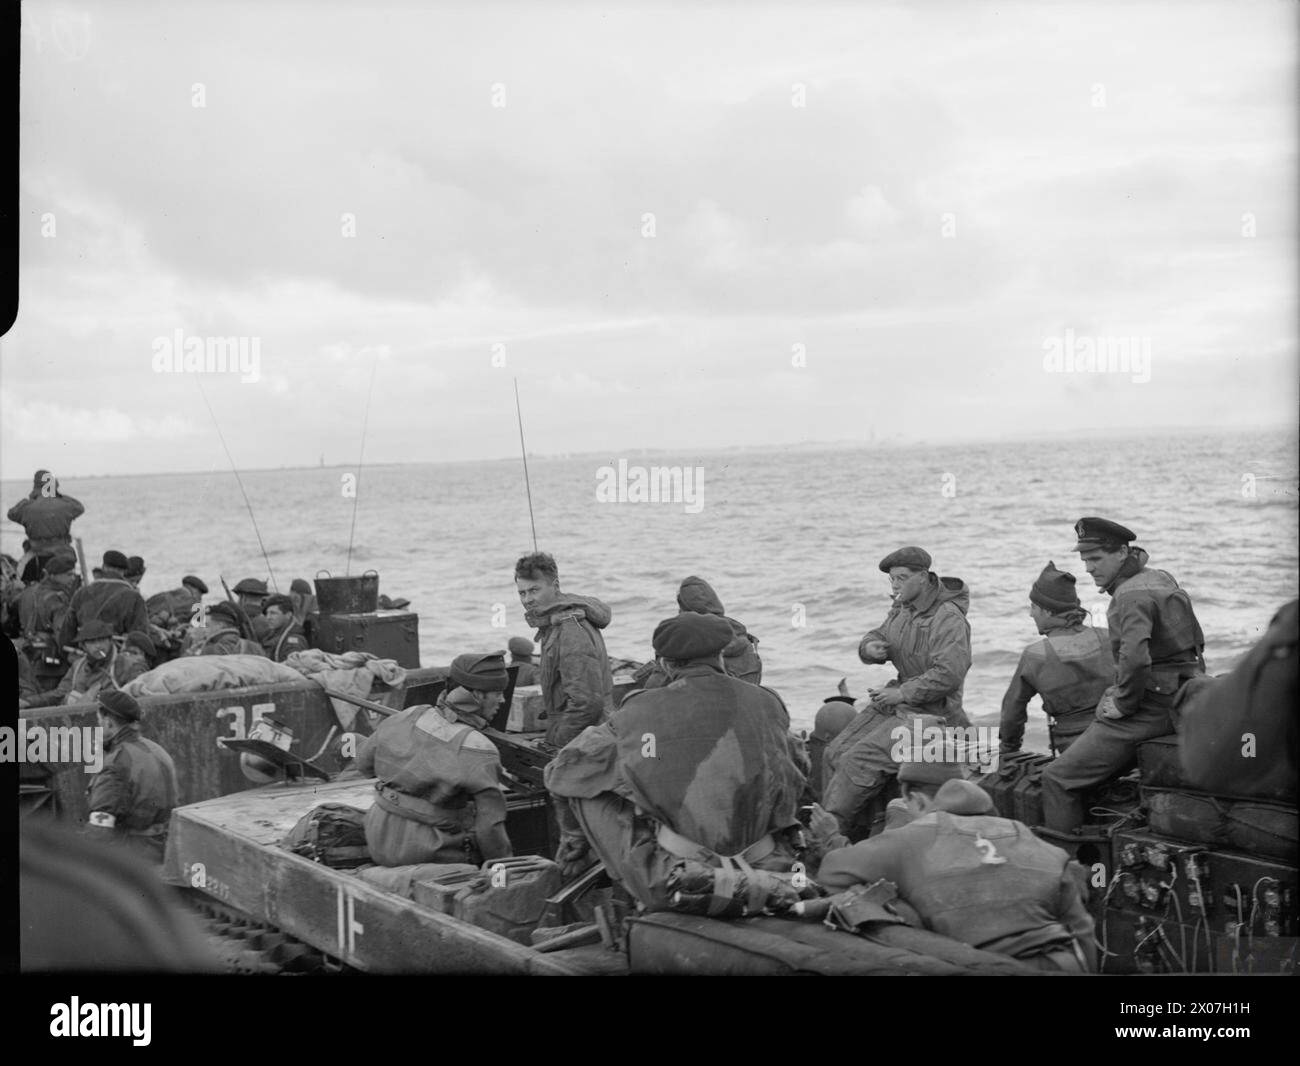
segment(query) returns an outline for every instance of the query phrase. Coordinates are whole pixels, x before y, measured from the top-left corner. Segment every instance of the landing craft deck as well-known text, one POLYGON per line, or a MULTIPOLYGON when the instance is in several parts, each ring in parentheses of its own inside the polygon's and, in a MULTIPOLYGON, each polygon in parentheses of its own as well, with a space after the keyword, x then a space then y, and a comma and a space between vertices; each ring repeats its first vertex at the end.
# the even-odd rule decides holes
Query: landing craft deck
POLYGON ((360 970, 378 973, 410 973, 577 974, 581 971, 557 957, 532 950, 495 933, 472 926, 371 885, 352 874, 316 864, 275 845, 302 816, 319 803, 332 802, 367 809, 374 795, 374 780, 351 780, 319 785, 270 786, 178 809, 172 819, 164 876, 174 883, 202 890, 219 901, 276 926, 360 970))
POLYGON ((318 803, 340 803, 367 810, 375 797, 373 779, 353 779, 322 784, 273 785, 177 809, 172 818, 164 875, 170 882, 200 891, 262 923, 268 923, 361 971, 380 973, 603 974, 622 972, 672 974, 970 975, 1022 975, 1034 972, 1012 959, 987 953, 923 930, 893 925, 866 938, 833 932, 819 924, 761 917, 727 922, 683 914, 656 914, 633 920, 626 955, 591 947, 544 953, 375 886, 350 873, 316 863, 276 846, 291 827, 318 803))

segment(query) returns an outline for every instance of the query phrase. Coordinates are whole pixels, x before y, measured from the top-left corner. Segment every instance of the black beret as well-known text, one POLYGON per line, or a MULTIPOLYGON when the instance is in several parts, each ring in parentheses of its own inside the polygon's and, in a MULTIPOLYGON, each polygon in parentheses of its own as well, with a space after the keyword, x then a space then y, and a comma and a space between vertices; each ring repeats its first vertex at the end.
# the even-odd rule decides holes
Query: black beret
POLYGON ((232 623, 238 624, 240 620, 240 616, 235 606, 227 601, 223 601, 211 606, 208 610, 209 617, 217 617, 226 619, 232 623))
POLYGON ((312 590, 311 585, 304 579, 300 578, 296 578, 291 582, 290 589, 291 592, 307 595, 312 595, 312 590))
POLYGON ((182 580, 181 585, 188 586, 198 591, 200 595, 205 595, 209 592, 208 587, 202 579, 194 575, 186 575, 182 580))
POLYGON ((455 657, 450 668, 450 677, 459 685, 468 689, 482 691, 502 691, 507 687, 509 678, 506 668, 504 650, 488 654, 478 653, 468 653, 455 657))
POLYGON ((93 640, 111 638, 114 634, 113 628, 107 623, 101 620, 96 619, 87 622, 78 629, 76 639, 78 643, 93 640))
POLYGON ((508 650, 513 657, 531 656, 534 652, 534 645, 532 641, 525 637, 520 637, 511 637, 508 642, 508 650))
POLYGON ((77 563, 77 556, 71 550, 57 550, 46 562, 44 567, 46 574, 59 574, 72 571, 77 563))
POLYGON ((887 573, 894 567, 901 566, 910 568, 914 570, 929 570, 932 562, 931 557, 924 549, 913 546, 901 548, 889 554, 880 561, 879 568, 882 572, 887 573))
POLYGON ((145 560, 139 556, 131 556, 127 561, 127 565, 126 572, 128 576, 136 576, 143 575, 146 569, 145 560))
POLYGON ((1029 596, 1031 602, 1052 613, 1063 613, 1081 608, 1081 603, 1075 588, 1076 580, 1072 574, 1058 570, 1050 560, 1032 586, 1029 596))
POLYGON ((107 713, 124 721, 132 722, 141 720, 141 708, 135 698, 122 691, 110 688, 100 690, 96 697, 99 707, 107 713))
POLYGON ((1078 541, 1073 550, 1080 552, 1108 545, 1126 545, 1135 539, 1136 535, 1129 529, 1115 522, 1098 517, 1085 517, 1076 522, 1074 529, 1078 541))
POLYGON ((656 655, 666 659, 685 660, 708 658, 718 654, 736 637, 731 624, 721 617, 716 615, 685 612, 660 622, 654 632, 651 644, 656 655))
POLYGON ((265 582, 260 579, 252 578, 245 578, 236 584, 233 589, 235 594, 258 595, 264 596, 268 594, 268 588, 265 582))
POLYGON ((108 550, 103 554, 102 565, 105 568, 112 568, 123 571, 127 569, 129 564, 127 558, 122 552, 114 550, 108 550))

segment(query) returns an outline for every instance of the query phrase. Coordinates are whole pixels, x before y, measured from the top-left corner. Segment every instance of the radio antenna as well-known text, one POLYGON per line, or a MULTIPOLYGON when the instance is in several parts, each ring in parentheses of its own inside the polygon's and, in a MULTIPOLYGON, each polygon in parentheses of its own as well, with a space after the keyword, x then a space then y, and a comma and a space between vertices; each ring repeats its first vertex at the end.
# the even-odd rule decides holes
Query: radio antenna
POLYGON ((533 506, 530 481, 527 463, 527 457, 519 395, 517 376, 514 380, 515 396, 523 465, 527 495, 534 552, 538 550, 533 506))
POLYGON ((372 362, 372 367, 364 412, 359 459, 357 469, 357 482, 354 487, 353 506, 345 576, 350 575, 350 561, 352 553, 359 496, 359 489, 367 430, 370 405, 378 359, 377 351, 372 362))
POLYGON ((198 388, 211 417, 232 470, 235 476, 248 512, 261 551, 274 589, 278 594, 278 586, 260 532, 248 495, 212 407, 200 382, 196 376, 195 383, 198 388))

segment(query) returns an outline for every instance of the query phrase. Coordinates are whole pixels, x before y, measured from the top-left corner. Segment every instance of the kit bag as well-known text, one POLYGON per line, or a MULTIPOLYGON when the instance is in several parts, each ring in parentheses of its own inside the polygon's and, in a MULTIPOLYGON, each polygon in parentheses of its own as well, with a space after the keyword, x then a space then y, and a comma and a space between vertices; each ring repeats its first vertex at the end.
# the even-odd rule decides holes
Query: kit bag
POLYGON ((365 836, 365 812, 343 804, 325 803, 314 808, 301 818, 280 842, 280 846, 294 853, 332 868, 354 868, 371 862, 365 836))

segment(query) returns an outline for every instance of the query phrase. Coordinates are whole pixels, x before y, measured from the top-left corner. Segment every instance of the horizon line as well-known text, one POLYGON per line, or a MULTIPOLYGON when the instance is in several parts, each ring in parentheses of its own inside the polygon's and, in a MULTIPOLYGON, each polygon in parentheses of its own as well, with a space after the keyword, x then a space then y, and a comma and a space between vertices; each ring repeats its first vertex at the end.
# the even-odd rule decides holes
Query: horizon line
MULTIPOLYGON (((803 440, 794 442, 672 447, 632 447, 574 452, 526 452, 529 460, 571 460, 611 455, 672 454, 686 452, 709 454, 805 449, 871 450, 896 448, 902 446, 942 447, 969 444, 1009 443, 1059 440, 1073 435, 1086 434, 1110 438, 1170 436, 1200 433, 1300 432, 1300 427, 1292 423, 1209 427, 1188 424, 1139 427, 1095 427, 1047 431, 1014 436, 960 437, 939 440, 895 434, 876 439, 844 438, 829 441, 803 440)), ((144 477, 169 477, 229 474, 231 468, 214 466, 206 469, 140 471, 132 473, 58 474, 59 481, 144 477)), ((426 459, 375 461, 363 464, 368 467, 439 466, 520 461, 518 455, 472 457, 460 459, 426 459)), ((302 464, 240 467, 240 473, 317 470, 353 470, 357 465, 351 463, 302 464)), ((0 481, 25 481, 25 475, 0 477, 0 481)))

